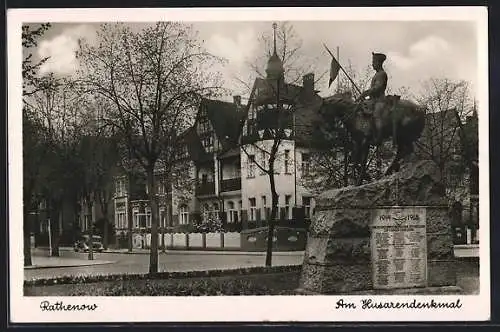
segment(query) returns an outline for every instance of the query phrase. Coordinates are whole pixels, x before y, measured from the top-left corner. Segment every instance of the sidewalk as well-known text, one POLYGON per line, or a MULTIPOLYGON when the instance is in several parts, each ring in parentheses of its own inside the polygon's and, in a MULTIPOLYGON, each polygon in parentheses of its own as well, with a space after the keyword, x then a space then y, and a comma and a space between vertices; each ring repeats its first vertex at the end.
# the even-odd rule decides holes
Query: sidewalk
MULTIPOLYGON (((160 249, 158 249, 159 254, 181 254, 212 255, 242 255, 265 256, 267 252, 249 252, 234 250, 198 250, 168 249, 164 252, 160 249)), ((102 253, 134 254, 149 254, 151 249, 138 249, 134 248, 132 252, 129 252, 128 249, 108 249, 103 251, 102 253)), ((303 256, 305 251, 294 251, 278 252, 274 251, 272 255, 281 256, 303 256)), ((60 247, 59 250, 68 251, 73 251, 73 248, 69 247, 60 247)), ((43 251, 48 251, 48 248, 40 247, 32 250, 43 251)))
POLYGON ((100 265, 116 263, 114 261, 96 260, 79 259, 75 258, 54 257, 32 256, 32 266, 24 267, 26 269, 56 268, 69 267, 85 266, 100 265))

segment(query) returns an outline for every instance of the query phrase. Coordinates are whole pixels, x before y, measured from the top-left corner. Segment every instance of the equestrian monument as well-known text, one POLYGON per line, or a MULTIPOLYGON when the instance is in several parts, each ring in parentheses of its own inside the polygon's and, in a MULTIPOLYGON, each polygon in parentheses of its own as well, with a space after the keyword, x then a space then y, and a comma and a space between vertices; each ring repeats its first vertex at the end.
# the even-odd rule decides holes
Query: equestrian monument
MULTIPOLYGON (((347 94, 338 94, 325 99, 320 111, 326 124, 341 121, 349 133, 354 147, 351 153, 357 180, 355 185, 325 191, 316 198, 316 208, 309 231, 298 294, 454 294, 462 292, 456 285, 456 275, 451 222, 443 184, 438 167, 431 160, 419 160, 414 156, 414 144, 420 137, 425 125, 425 110, 414 103, 395 96, 377 96, 374 106, 359 100, 355 101, 347 94), (394 159, 383 177, 374 181, 368 178, 366 172, 366 160, 371 146, 380 144, 390 138, 396 151, 394 159)), ((378 70, 372 87, 374 91, 381 86, 385 90, 384 75, 378 70)), ((371 95, 369 90, 361 95, 371 95)))

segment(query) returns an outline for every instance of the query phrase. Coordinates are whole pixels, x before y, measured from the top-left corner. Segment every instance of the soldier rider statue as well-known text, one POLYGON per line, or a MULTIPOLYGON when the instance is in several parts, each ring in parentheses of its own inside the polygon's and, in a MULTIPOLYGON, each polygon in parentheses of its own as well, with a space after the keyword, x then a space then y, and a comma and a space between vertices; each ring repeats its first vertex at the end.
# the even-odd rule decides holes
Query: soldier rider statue
POLYGON ((382 128, 382 112, 384 108, 384 102, 385 92, 387 85, 388 77, 382 66, 384 61, 386 60, 386 55, 379 53, 372 53, 372 67, 376 72, 372 78, 370 88, 362 93, 358 98, 357 101, 363 101, 365 108, 364 108, 373 119, 374 139, 374 144, 378 146, 382 143, 381 126, 382 128), (370 99, 365 100, 366 96, 370 99))

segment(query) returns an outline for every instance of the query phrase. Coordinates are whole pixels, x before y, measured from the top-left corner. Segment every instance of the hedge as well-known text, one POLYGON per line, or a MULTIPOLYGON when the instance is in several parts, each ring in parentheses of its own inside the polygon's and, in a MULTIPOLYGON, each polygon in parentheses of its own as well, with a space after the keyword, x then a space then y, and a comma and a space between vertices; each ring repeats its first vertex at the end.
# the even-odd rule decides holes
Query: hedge
POLYGON ((209 277, 204 277, 177 279, 154 279, 115 281, 105 281, 88 285, 90 284, 65 284, 46 286, 24 286, 24 296, 219 296, 224 295, 228 296, 241 295, 295 295, 299 285, 300 271, 289 272, 256 274, 209 277))
POLYGON ((234 269, 179 272, 160 272, 152 274, 119 274, 109 275, 69 276, 64 276, 52 278, 28 280, 24 281, 24 286, 46 286, 66 284, 82 284, 112 281, 156 280, 165 279, 174 279, 195 278, 204 277, 208 278, 226 276, 235 276, 253 274, 282 273, 291 272, 299 272, 303 265, 289 265, 287 266, 261 267, 253 267, 234 269))

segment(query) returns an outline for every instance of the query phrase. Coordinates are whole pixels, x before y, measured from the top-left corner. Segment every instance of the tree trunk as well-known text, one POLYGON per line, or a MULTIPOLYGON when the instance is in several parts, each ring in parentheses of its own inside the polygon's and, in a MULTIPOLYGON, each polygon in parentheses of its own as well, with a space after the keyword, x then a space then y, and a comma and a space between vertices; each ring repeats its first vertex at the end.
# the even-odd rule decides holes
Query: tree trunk
POLYGON ((108 239, 109 235, 108 228, 109 222, 107 216, 104 216, 104 220, 103 239, 103 246, 104 250, 107 250, 108 248, 108 239))
POLYGON ((88 203, 88 211, 89 231, 89 241, 88 245, 89 249, 88 256, 88 260, 94 260, 93 249, 94 223, 92 209, 92 202, 89 198, 88 203))
POLYGON ((270 160, 269 167, 270 172, 268 174, 270 182, 270 186, 272 198, 271 206, 271 215, 269 219, 268 227, 267 244, 266 260, 265 265, 268 266, 272 266, 273 239, 274 235, 276 217, 278 208, 278 200, 279 198, 276 190, 274 174, 274 161, 270 160))
POLYGON ((28 203, 30 202, 25 202, 24 211, 23 238, 24 236, 24 266, 32 266, 31 247, 31 224, 32 226, 31 219, 29 213, 29 206, 31 206, 32 205, 28 203))
MULTIPOLYGON (((101 211, 103 215, 104 220, 103 221, 103 247, 106 251, 108 248, 109 243, 108 239, 109 235, 108 229, 109 225, 108 210, 108 204, 109 202, 104 199, 103 198, 100 202, 101 207, 101 211)), ((104 196, 106 194, 100 193, 104 196)))
POLYGON ((58 257, 60 256, 59 249, 59 242, 60 238, 59 233, 59 205, 54 202, 53 202, 50 207, 49 211, 50 215, 50 220, 51 226, 50 230, 51 242, 52 257, 58 257))
POLYGON ((158 213, 155 182, 154 175, 154 164, 147 169, 147 181, 149 189, 148 191, 149 199, 149 204, 151 208, 151 237, 150 260, 149 273, 154 274, 158 273, 158 213))
POLYGON ((129 174, 128 178, 128 182, 127 203, 127 216, 128 224, 127 222, 128 232, 128 251, 131 252, 133 251, 133 233, 132 235, 133 229, 133 222, 132 218, 133 218, 132 212, 131 199, 131 177, 129 174))
POLYGON ((349 167, 349 152, 345 143, 343 149, 344 156, 343 167, 344 165, 343 174, 343 186, 346 187, 348 186, 349 182, 348 165, 349 167))

